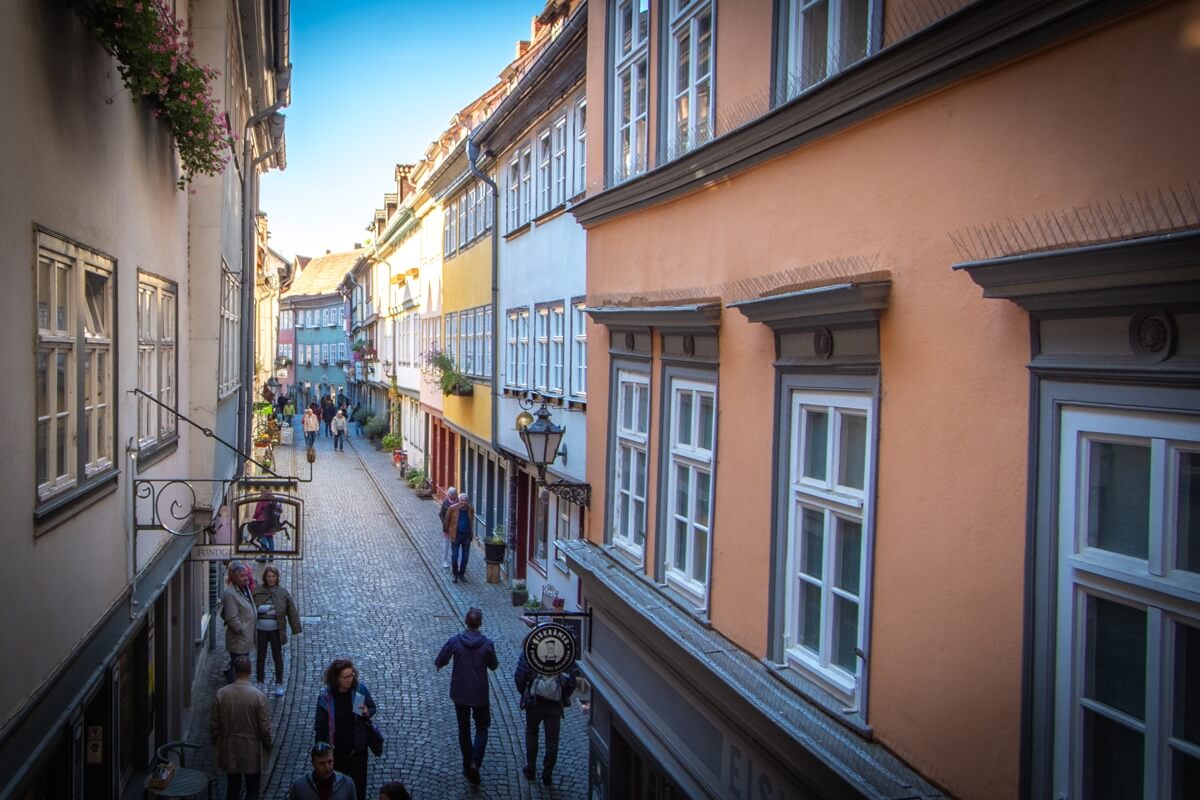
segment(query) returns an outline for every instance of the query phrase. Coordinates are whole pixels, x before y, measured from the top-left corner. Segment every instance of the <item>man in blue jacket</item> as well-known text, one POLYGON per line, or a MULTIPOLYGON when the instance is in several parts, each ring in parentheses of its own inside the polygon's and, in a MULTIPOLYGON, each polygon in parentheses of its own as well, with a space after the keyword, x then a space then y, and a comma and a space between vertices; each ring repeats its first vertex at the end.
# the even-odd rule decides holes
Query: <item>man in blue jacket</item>
POLYGON ((450 638, 443 646, 435 659, 435 666, 439 670, 453 660, 450 689, 450 696, 456 707, 459 743, 463 761, 463 774, 473 785, 480 782, 479 768, 482 762, 490 724, 489 688, 487 670, 497 670, 498 664, 493 641, 479 632, 484 617, 480 609, 471 607, 465 617, 466 630, 450 638), (475 723, 475 739, 471 742, 470 720, 473 715, 475 723))
POLYGON ((356 792, 354 781, 347 776, 334 770, 334 758, 333 747, 325 742, 317 742, 311 749, 310 754, 313 770, 311 774, 303 776, 294 781, 289 790, 286 800, 355 800, 356 792))

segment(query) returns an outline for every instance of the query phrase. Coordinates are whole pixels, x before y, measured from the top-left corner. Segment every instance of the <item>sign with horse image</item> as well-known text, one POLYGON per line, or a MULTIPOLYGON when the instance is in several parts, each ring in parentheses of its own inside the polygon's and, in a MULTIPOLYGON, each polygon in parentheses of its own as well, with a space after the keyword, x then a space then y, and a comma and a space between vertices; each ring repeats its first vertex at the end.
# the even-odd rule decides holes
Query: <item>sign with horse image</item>
POLYGON ((233 502, 234 536, 233 549, 236 557, 254 557, 258 560, 297 559, 302 558, 303 501, 296 496, 282 492, 264 491, 250 491, 236 498, 233 502))

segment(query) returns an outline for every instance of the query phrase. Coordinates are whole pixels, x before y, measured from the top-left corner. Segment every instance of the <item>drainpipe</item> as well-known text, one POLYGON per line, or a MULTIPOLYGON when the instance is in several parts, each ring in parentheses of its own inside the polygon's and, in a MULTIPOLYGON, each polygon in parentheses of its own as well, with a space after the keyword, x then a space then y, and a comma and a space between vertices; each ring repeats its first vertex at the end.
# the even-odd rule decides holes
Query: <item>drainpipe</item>
MULTIPOLYGON (((491 448, 497 455, 501 453, 498 436, 499 403, 501 398, 498 374, 501 311, 498 306, 499 295, 498 250, 499 209, 497 184, 478 168, 477 162, 481 152, 472 135, 468 137, 467 150, 469 171, 489 187, 492 197, 493 208, 491 262, 491 302, 493 313, 491 336, 492 346, 491 395, 491 448)), ((506 502, 507 517, 504 522, 508 538, 515 535, 510 523, 515 517, 511 502, 506 502)), ((512 585, 515 558, 512 547, 507 547, 506 552, 508 560, 508 581, 512 585)), ((511 459, 506 459, 508 463, 507 474, 510 482, 515 480, 511 459)))
MULTIPOLYGON (((256 253, 255 216, 257 209, 257 198, 255 190, 257 186, 257 164, 278 150, 278 143, 260 159, 254 159, 251 132, 256 125, 272 116, 286 103, 286 89, 277 93, 277 99, 275 103, 247 120, 243 129, 242 244, 242 271, 241 334, 243 385, 239 406, 238 423, 238 441, 243 452, 250 452, 251 445, 250 420, 254 391, 254 378, 253 371, 254 355, 252 347, 253 331, 254 262, 256 253)), ((237 466, 239 474, 244 468, 244 461, 237 466)), ((284 79, 285 88, 288 81, 284 79)))

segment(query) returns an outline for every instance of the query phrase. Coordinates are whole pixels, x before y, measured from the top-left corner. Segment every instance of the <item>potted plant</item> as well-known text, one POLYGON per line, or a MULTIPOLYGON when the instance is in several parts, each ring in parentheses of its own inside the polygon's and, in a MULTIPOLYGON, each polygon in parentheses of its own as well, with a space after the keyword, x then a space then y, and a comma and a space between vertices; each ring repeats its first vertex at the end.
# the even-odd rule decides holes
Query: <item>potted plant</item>
POLYGON ((502 532, 500 529, 494 531, 483 539, 485 554, 485 560, 490 563, 503 563, 505 558, 505 553, 507 544, 502 532))
POLYGON ((427 372, 438 385, 444 395, 469 396, 473 394, 473 383, 467 375, 459 371, 455 365, 453 358, 444 351, 435 349, 428 352, 425 357, 427 372))
POLYGON ((383 449, 395 452, 402 450, 404 442, 403 437, 397 433, 389 432, 382 437, 381 444, 383 449))
POLYGON ((524 605, 529 599, 527 587, 525 581, 514 581, 511 591, 511 598, 512 606, 516 607, 524 605))
POLYGON ((363 426, 363 432, 372 442, 377 450, 381 448, 380 440, 387 431, 387 420, 382 416, 371 416, 363 426))
POLYGON ((533 613, 542 609, 542 605, 539 599, 535 597, 529 597, 524 604, 525 613, 533 613))

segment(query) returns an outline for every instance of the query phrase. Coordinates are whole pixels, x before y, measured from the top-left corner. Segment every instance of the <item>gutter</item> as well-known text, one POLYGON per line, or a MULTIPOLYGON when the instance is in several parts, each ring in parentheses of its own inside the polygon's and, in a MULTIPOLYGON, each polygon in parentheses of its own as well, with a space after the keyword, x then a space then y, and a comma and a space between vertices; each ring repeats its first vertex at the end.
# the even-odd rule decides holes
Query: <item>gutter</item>
MULTIPOLYGON (((498 371, 499 360, 498 344, 500 340, 499 278, 498 250, 500 219, 498 185, 478 167, 478 160, 481 154, 473 134, 467 137, 468 170, 489 187, 492 195, 493 212, 491 262, 491 301, 493 313, 491 336, 492 344, 492 368, 490 377, 492 398, 491 405, 490 448, 498 455, 505 452, 500 445, 498 437, 498 421, 500 398, 498 371)), ((506 502, 505 507, 509 516, 505 521, 506 539, 514 533, 509 523, 515 512, 512 503, 506 502)), ((513 548, 508 547, 505 554, 509 561, 508 568, 509 586, 513 579, 513 548)), ((515 480, 511 457, 506 472, 510 481, 515 480)))

